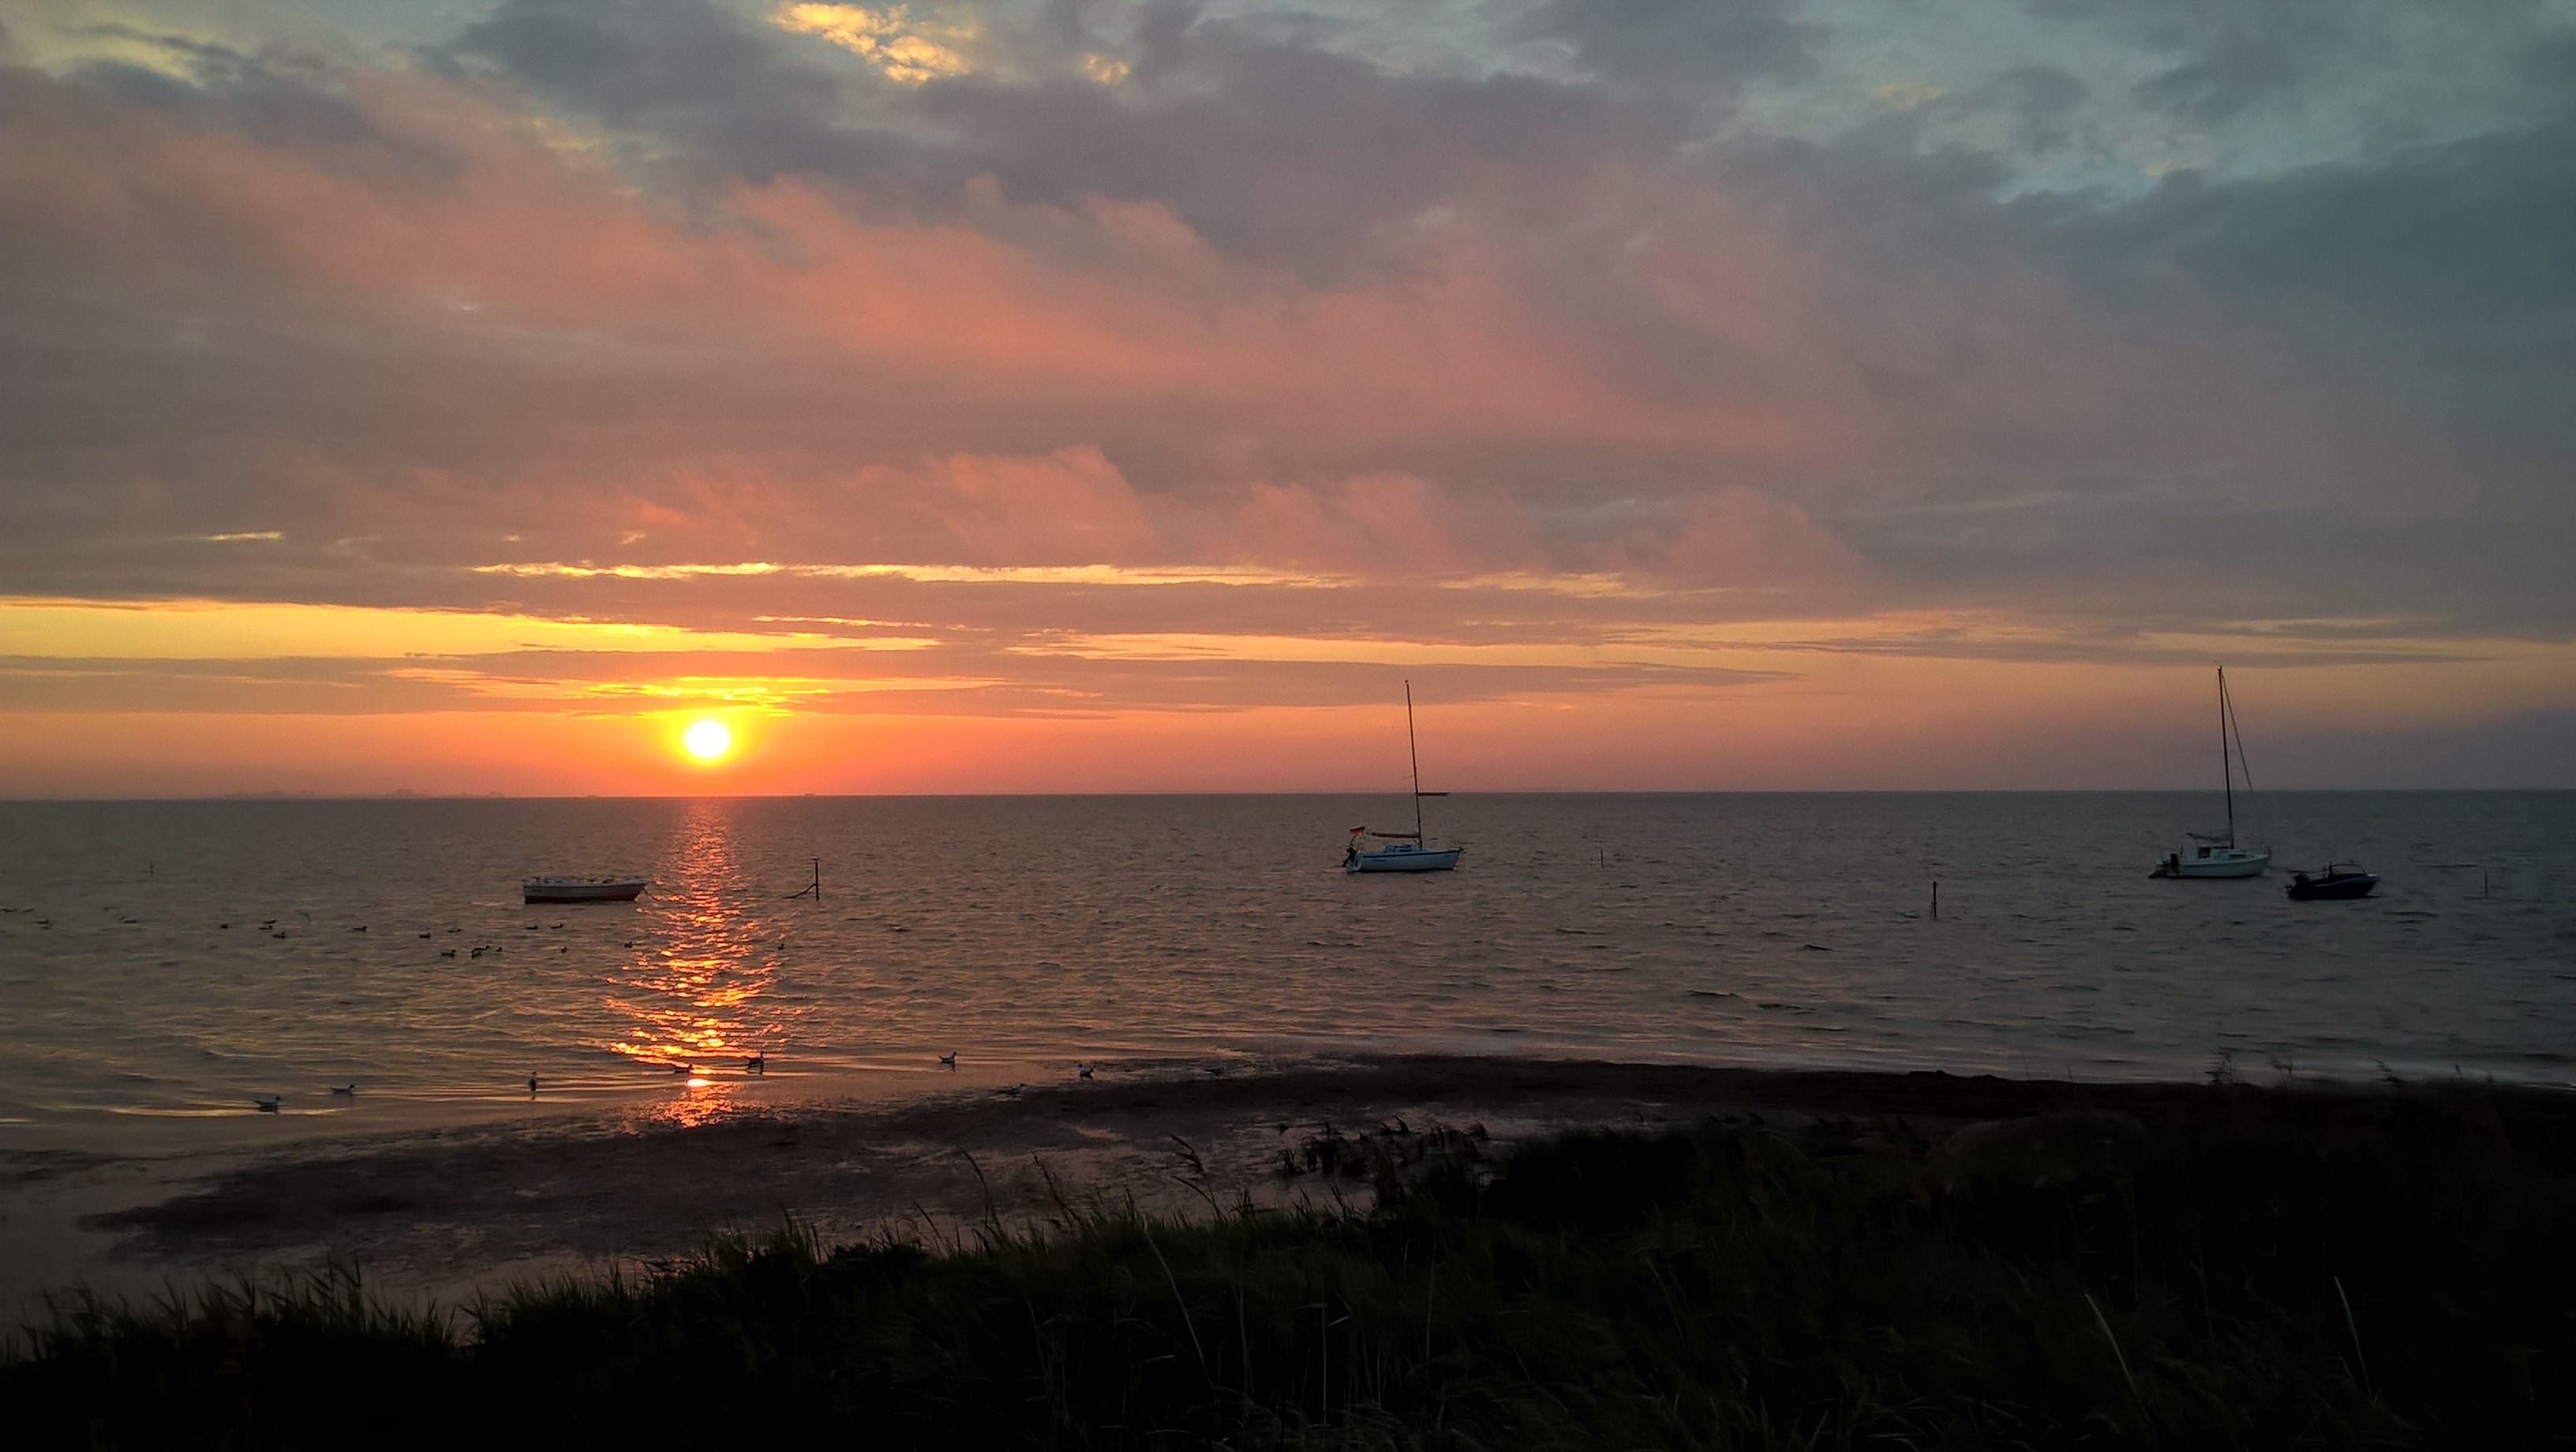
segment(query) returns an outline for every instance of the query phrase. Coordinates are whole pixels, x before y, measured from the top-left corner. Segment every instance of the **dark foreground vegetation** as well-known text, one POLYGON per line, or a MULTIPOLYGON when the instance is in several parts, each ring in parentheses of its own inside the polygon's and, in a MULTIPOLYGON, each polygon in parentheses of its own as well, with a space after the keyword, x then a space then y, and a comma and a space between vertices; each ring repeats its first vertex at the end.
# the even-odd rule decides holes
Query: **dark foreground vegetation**
POLYGON ((2069 1094, 2047 1114, 1960 1129, 1886 1120, 1781 1125, 1714 1118, 1687 1132, 1570 1135, 1494 1158, 1469 1136, 1397 1128, 1309 1140, 1290 1166, 1328 1184, 1373 1181, 1379 1203, 1364 1214, 1235 1213, 1187 1226, 1069 1208, 1043 1237, 987 1226, 962 1247, 727 1245, 641 1280, 534 1288, 450 1318, 380 1308, 346 1276, 143 1308, 67 1307, 0 1367, 0 1438, 20 1446, 747 1445, 1393 1447, 2576 1447, 2576 1106, 2567 1097, 2472 1088, 2296 1091, 2217 1086, 2069 1094))

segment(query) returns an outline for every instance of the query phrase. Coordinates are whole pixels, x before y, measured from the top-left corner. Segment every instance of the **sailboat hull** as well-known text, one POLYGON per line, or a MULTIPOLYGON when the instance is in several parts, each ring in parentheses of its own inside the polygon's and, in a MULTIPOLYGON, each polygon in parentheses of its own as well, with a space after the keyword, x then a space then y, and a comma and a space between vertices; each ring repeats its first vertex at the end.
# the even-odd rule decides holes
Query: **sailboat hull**
POLYGON ((2171 861, 2159 867, 2153 876, 2182 879, 2231 879, 2261 876, 2267 872, 2271 854, 2219 849, 2204 857, 2171 861))
POLYGON ((1400 844, 1370 851, 1355 851, 1346 857, 1343 868, 1346 873, 1427 872, 1453 870, 1458 864, 1464 849, 1429 849, 1407 844, 1400 844))

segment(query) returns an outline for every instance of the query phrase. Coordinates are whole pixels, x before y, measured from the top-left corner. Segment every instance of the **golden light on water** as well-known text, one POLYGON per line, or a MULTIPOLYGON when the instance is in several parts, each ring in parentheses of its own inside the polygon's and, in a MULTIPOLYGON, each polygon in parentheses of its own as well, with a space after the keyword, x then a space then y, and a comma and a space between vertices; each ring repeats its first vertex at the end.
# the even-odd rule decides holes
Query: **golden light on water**
POLYGON ((712 719, 701 719, 690 725, 683 734, 683 745, 692 756, 702 761, 711 762, 722 758, 732 749, 732 734, 722 722, 712 719))

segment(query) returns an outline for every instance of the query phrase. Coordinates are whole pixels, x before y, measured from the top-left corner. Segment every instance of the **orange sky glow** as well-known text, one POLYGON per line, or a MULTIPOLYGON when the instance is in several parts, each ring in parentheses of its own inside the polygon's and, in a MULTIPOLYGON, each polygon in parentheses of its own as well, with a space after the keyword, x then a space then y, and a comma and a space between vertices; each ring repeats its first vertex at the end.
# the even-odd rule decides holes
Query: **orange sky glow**
POLYGON ((2009 57, 1927 36, 1909 49, 1842 48, 1836 27, 1648 43, 1557 6, 1513 20, 1329 6, 1334 24, 974 2, 889 8, 694 0, 592 11, 531 0, 388 7, 44 0, 0 36, 0 582, 0 795, 890 793, 1381 790, 1401 784, 1404 683, 1415 689, 1426 776, 1452 790, 2203 787, 2213 774, 2211 666, 2229 666, 2255 767, 2275 786, 2576 786, 2576 520, 2563 367, 2527 319, 2570 316, 2569 282, 2511 239, 2576 184, 2542 96, 2502 80, 2408 129, 2361 63, 2300 107, 2168 114, 2071 20, 2009 57), (705 718, 734 738, 711 760, 679 744, 705 718), (632 58, 613 78, 566 57, 632 58))

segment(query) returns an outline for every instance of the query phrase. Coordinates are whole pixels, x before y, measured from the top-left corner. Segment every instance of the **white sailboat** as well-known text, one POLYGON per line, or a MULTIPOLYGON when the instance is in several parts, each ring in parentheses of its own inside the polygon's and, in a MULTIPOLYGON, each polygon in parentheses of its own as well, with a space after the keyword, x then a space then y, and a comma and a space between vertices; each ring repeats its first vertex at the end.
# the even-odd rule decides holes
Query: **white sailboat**
POLYGON ((1429 848, 1424 832, 1421 802, 1426 797, 1447 795, 1443 792, 1424 792, 1421 788, 1409 679, 1405 685, 1409 755, 1412 763, 1412 784, 1416 825, 1414 833, 1373 832, 1364 827, 1353 828, 1342 866, 1344 873, 1445 871, 1455 869, 1463 853, 1463 847, 1429 848), (1365 849, 1363 838, 1383 839, 1388 845, 1365 849))
MULTIPOLYGON (((2232 776, 2245 763, 2241 737, 2222 669, 2218 669, 2219 730, 2222 752, 2222 783, 2228 819, 2223 833, 2188 833, 2192 845, 2167 857, 2150 875, 2157 878, 2247 878, 2265 874, 2272 854, 2237 845, 2232 776)), ((2250 768, 2246 769, 2250 797, 2250 768)))

